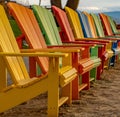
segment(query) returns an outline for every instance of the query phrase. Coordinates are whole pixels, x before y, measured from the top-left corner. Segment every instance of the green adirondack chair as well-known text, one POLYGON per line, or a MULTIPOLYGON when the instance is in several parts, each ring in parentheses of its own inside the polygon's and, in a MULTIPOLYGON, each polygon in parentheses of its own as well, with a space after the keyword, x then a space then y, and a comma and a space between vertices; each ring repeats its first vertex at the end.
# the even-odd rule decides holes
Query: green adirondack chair
POLYGON ((108 19, 112 29, 114 35, 115 34, 120 35, 120 31, 116 28, 116 25, 112 17, 107 15, 108 19))
MULTIPOLYGON (((58 38, 59 35, 58 30, 56 25, 55 20, 52 13, 46 9, 39 6, 33 5, 35 6, 32 6, 34 12, 39 24, 44 35, 45 35, 46 41, 47 44, 49 45, 53 44, 51 45, 57 45, 55 44, 60 45, 62 43, 60 37, 58 38), (52 32, 53 36, 51 39, 49 36, 52 32), (54 36, 57 34, 57 37, 54 36), (48 26, 50 27, 47 27, 48 26)), ((94 71, 92 71, 91 75, 91 79, 89 80, 96 80, 93 78, 96 78, 96 74, 95 67, 100 65, 100 59, 95 59, 96 61, 96 66, 94 66, 94 71)), ((92 60, 93 61, 94 61, 94 57, 90 59, 92 60)), ((96 53, 96 49, 95 51, 92 53, 96 53)), ((91 55, 92 57, 92 54, 91 55)))

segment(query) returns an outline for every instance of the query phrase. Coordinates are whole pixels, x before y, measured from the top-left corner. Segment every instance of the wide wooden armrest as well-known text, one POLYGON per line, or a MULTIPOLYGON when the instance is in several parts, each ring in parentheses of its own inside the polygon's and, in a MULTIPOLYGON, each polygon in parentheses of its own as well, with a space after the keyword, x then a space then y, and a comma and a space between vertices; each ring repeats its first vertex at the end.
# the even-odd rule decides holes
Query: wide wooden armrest
POLYGON ((88 43, 86 42, 87 43, 82 42, 72 41, 68 42, 70 41, 63 41, 63 43, 64 45, 71 44, 71 45, 74 44, 78 45, 82 47, 90 47, 95 46, 97 45, 93 43, 91 44, 92 43, 88 43))
POLYGON ((38 56, 43 57, 66 57, 69 55, 66 53, 51 53, 45 52, 47 53, 43 52, 38 52, 32 53, 34 52, 26 53, 18 53, 20 52, 17 53, 13 52, 15 53, 11 52, 12 53, 6 52, 0 52, 0 57, 7 56, 25 56, 34 57, 38 56))
MULTIPOLYGON (((81 43, 83 48, 85 46, 83 45, 90 44, 91 44, 93 48, 95 46, 103 47, 107 44, 105 43, 94 42, 90 42, 80 41, 75 42, 78 43, 74 45, 79 45, 79 43, 81 47, 81 43)), ((64 43, 64 45, 65 45, 65 44, 64 43)))
POLYGON ((84 50, 83 46, 82 48, 81 45, 77 44, 64 44, 62 45, 50 45, 46 47, 51 48, 60 48, 58 49, 62 48, 66 49, 67 48, 72 49, 76 48, 77 49, 84 50))
POLYGON ((100 46, 104 46, 108 44, 109 43, 104 42, 94 41, 94 42, 90 40, 86 40, 82 41, 81 40, 77 40, 77 43, 84 44, 94 44, 100 47, 100 46))
POLYGON ((79 51, 84 50, 84 48, 83 48, 80 50, 79 47, 75 47, 73 48, 50 48, 36 49, 21 49, 21 52, 27 53, 30 52, 28 53, 35 52, 49 52, 47 53, 52 52, 50 53, 59 52, 66 53, 77 52, 81 52, 79 51))
POLYGON ((97 42, 110 43, 112 41, 110 40, 105 40, 101 38, 76 38, 77 41, 82 41, 80 40, 85 41, 92 41, 97 42), (100 39, 100 40, 99 41, 99 39, 100 39))
MULTIPOLYGON (((102 43, 104 44, 97 42, 89 42, 77 41, 75 41, 71 42, 73 41, 69 42, 69 43, 73 43, 78 44, 83 47, 92 47, 93 48, 97 46, 98 47, 103 47, 107 44, 106 43, 102 43)), ((68 42, 63 42, 66 44, 68 42)))
POLYGON ((101 37, 99 38, 104 39, 111 40, 113 42, 120 41, 120 38, 114 37, 116 36, 110 36, 112 37, 105 36, 107 37, 101 37))

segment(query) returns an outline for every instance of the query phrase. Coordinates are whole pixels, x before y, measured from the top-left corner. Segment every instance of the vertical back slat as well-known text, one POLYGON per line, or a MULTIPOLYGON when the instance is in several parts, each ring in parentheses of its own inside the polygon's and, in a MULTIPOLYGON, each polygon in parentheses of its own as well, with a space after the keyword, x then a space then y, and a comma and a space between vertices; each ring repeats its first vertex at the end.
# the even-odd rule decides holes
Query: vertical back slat
MULTIPOLYGON (((2 6, 0 6, 0 20, 1 18, 0 23, 0 27, 1 37, 0 41, 1 45, 1 51, 8 52, 20 52, 17 44, 13 33, 8 20, 4 10, 2 6)), ((10 69, 15 82, 17 83, 18 81, 22 79, 29 78, 29 76, 24 63, 21 57, 6 57, 7 66, 8 64, 9 66, 9 71, 10 69)))
MULTIPOLYGON (((21 5, 20 5, 13 3, 8 3, 9 9, 10 9, 12 14, 16 20, 21 29, 22 33, 25 35, 26 39, 26 40, 31 48, 35 49, 46 48, 46 46, 43 40, 44 40, 41 32, 38 25, 34 15, 32 11, 29 9, 21 5), (39 44, 42 43, 41 45, 39 44)), ((47 73, 48 69, 48 59, 45 57, 37 57, 37 61, 40 66, 43 73, 47 73)))

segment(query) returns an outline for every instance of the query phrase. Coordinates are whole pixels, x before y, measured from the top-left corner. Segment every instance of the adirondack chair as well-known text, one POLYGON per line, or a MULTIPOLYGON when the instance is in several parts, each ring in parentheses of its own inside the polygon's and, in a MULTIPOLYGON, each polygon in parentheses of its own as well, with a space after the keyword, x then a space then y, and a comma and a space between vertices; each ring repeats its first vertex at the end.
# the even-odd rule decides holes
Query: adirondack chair
POLYGON ((112 30, 111 24, 110 24, 108 16, 102 13, 99 14, 99 15, 102 22, 102 25, 106 36, 111 36, 120 38, 120 35, 118 34, 114 34, 112 30))
MULTIPOLYGON (((64 40, 63 41, 67 40, 71 42, 72 41, 77 42, 79 41, 75 41, 75 39, 72 32, 67 18, 65 12, 59 9, 54 6, 52 7, 53 9, 53 11, 55 15, 57 20, 58 20, 59 25, 61 28, 61 34, 62 32, 61 36, 62 35, 64 40), (67 36, 69 35, 73 35, 71 37, 67 36), (63 16, 64 18, 64 19, 62 18, 63 16), (65 19, 66 21, 63 20, 65 19), (72 37, 74 38, 71 38, 72 37)), ((97 70, 97 79, 100 79, 100 74, 102 70, 98 69, 100 70, 97 70)), ((80 34, 81 31, 80 30, 82 29, 80 28, 76 28, 79 30, 79 35, 83 34, 81 32, 80 34)), ((95 56, 95 53, 94 55, 92 54, 96 52, 94 52, 90 55, 93 56, 95 56)), ((94 72, 95 74, 96 69, 93 70, 94 72)), ((73 31, 75 34, 74 30, 73 31)), ((78 39, 81 40, 83 39, 78 39)), ((92 70, 91 72, 92 75, 92 70)))
MULTIPOLYGON (((48 115, 49 117, 53 116, 57 117, 58 116, 59 108, 62 104, 66 102, 70 103, 71 99, 71 81, 77 76, 77 72, 76 69, 69 65, 65 66, 59 67, 59 58, 68 56, 65 49, 65 51, 64 51, 60 49, 31 49, 25 50, 21 54, 21 51, 18 46, 11 27, 8 20, 4 10, 2 6, 0 6, 0 68, 1 66, 0 72, 1 76, 0 89, 0 112, 6 111, 6 110, 11 108, 41 94, 41 93, 48 92, 48 115), (39 63, 41 63, 41 65, 45 72, 40 77, 36 77, 30 78, 30 77, 27 70, 22 58, 24 56, 30 56, 37 57, 38 60, 39 58, 39 63), (12 83, 11 85, 7 84, 7 76, 6 74, 8 70, 10 74, 12 79, 12 83), (59 91, 60 87, 62 90, 62 95, 59 95, 59 91), (64 52, 65 53, 61 53, 60 51, 64 52)), ((32 38, 32 33, 34 38, 34 32, 33 31, 30 35, 32 38)), ((76 49, 75 49, 74 51, 80 51, 76 49)), ((70 49, 67 51, 70 52, 70 49)), ((41 32, 40 35, 42 35, 41 32)))
MULTIPOLYGON (((115 20, 111 19, 113 18, 107 15, 107 17, 111 26, 113 34, 117 36, 120 36, 120 31, 118 30, 114 21, 115 20)), ((116 58, 116 61, 119 61, 120 60, 120 56, 119 54, 116 58)), ((120 43, 118 45, 120 48, 120 43)))
MULTIPOLYGON (((98 71, 99 71, 101 70, 99 70, 101 66, 103 71, 103 67, 106 65, 104 65, 107 60, 108 62, 108 57, 109 57, 108 55, 106 59, 104 59, 104 55, 106 54, 105 51, 106 53, 106 48, 109 43, 109 42, 105 42, 104 40, 98 39, 97 40, 94 38, 92 38, 92 33, 87 20, 85 16, 79 11, 78 10, 78 14, 73 10, 67 7, 65 9, 68 16, 69 21, 73 30, 74 34, 77 39, 81 40, 81 38, 84 39, 88 38, 87 39, 88 41, 101 42, 101 44, 104 44, 104 47, 102 53, 100 51, 99 56, 102 60, 102 64, 103 65, 99 66, 98 71), (82 28, 83 30, 83 31, 81 30, 82 28), (107 45, 105 44, 107 43, 107 45)), ((107 54, 110 55, 111 55, 111 52, 107 50, 107 54)), ((100 73, 98 72, 99 75, 98 80, 100 77, 100 73)))
POLYGON ((98 38, 97 32, 96 29, 93 18, 92 17, 90 14, 84 11, 82 13, 86 15, 89 26, 92 34, 93 39, 94 38, 98 38))
POLYGON ((111 60, 110 65, 113 66, 114 66, 116 56, 120 53, 120 48, 119 50, 118 43, 119 39, 118 39, 114 37, 107 37, 105 36, 103 28, 99 17, 96 15, 92 13, 91 16, 93 17, 97 31, 99 37, 106 39, 113 40, 117 41, 118 42, 114 42, 112 45, 112 50, 114 51, 114 55, 111 60))
MULTIPOLYGON (((118 34, 114 34, 112 31, 112 27, 111 26, 108 18, 105 14, 101 13, 99 15, 101 19, 103 28, 106 36, 110 36, 112 38, 117 38, 118 39, 117 43, 117 47, 120 48, 120 35, 118 34)), ((118 58, 118 55, 115 57, 118 58)))
POLYGON ((112 31, 110 24, 108 21, 107 17, 102 13, 99 14, 101 20, 104 31, 104 33, 107 37, 107 35, 113 36, 115 36, 110 34, 113 34, 112 31))
POLYGON ((106 35, 106 36, 110 36, 112 38, 117 38, 117 42, 118 41, 117 43, 119 49, 120 47, 120 35, 118 34, 116 34, 112 32, 112 28, 110 24, 108 16, 102 13, 99 14, 99 15, 101 19, 103 28, 106 35))
POLYGON ((112 17, 107 15, 107 17, 111 26, 113 34, 115 35, 119 35, 120 33, 120 32, 117 28, 115 23, 112 17))
MULTIPOLYGON (((42 31, 46 40, 46 43, 49 45, 60 45, 62 44, 59 34, 55 21, 55 20, 52 13, 46 9, 36 5, 33 5, 32 7, 35 15, 40 25, 42 31), (51 37, 49 36, 52 32, 52 36, 51 37), (49 28, 47 26, 48 24, 49 28)), ((84 71, 83 71, 79 73, 84 75, 82 75, 83 79, 85 75, 86 78, 90 76, 86 75, 88 74, 88 70, 87 69, 84 71)), ((81 85, 77 82, 78 83, 73 82, 73 88, 74 89, 76 89, 74 87, 76 87, 77 84, 81 85)), ((88 59, 85 60, 87 61, 84 61, 85 65, 87 63, 88 59)), ((95 66, 90 67, 92 68, 89 67, 89 70, 93 68, 95 66)), ((73 94, 74 96, 75 92, 75 90, 74 90, 73 90, 73 94)), ((84 47, 86 46, 82 44, 81 46, 84 47)), ((78 92, 77 95, 79 92, 80 91, 79 89, 78 87, 78 89, 79 91, 76 91, 77 92, 78 92)), ((83 61, 83 59, 85 58, 82 57, 82 60, 79 61, 83 61)), ((83 51, 82 56, 83 56, 84 52, 83 51)), ((82 62, 81 64, 84 66, 82 62)), ((73 98, 75 99, 75 95, 73 98)), ((87 51, 89 51, 88 48, 87 51)), ((87 57, 89 56, 88 54, 87 57)), ((96 76, 91 76, 94 77, 96 76)), ((87 55, 84 56, 85 57, 87 55)), ((78 66, 77 67, 78 69, 78 66)))
MULTIPOLYGON (((53 11, 56 18, 61 29, 61 34, 62 40, 63 42, 67 40, 69 42, 74 42, 78 43, 81 41, 77 42, 79 41, 75 41, 75 39, 73 35, 73 32, 72 31, 69 23, 66 15, 64 11, 54 6, 52 6, 53 11), (70 37, 68 36, 71 35, 70 37)), ((97 53, 98 54, 97 51, 98 53, 98 50, 94 51, 92 54, 92 51, 93 51, 91 48, 91 59, 93 55, 94 57, 94 54, 93 53, 97 53)), ((91 73, 96 73, 96 68, 94 68, 93 71, 91 69, 90 73, 93 74, 91 73)), ((97 77, 100 77, 98 75, 97 73, 97 77)), ((98 67, 100 65, 99 63, 98 67)))
MULTIPOLYGON (((83 31, 84 37, 88 38, 92 38, 92 36, 93 38, 92 33, 90 29, 90 26, 88 22, 87 17, 79 10, 77 10, 77 11, 79 18, 81 26, 83 31)), ((69 10, 68 7, 67 9, 69 10)))
MULTIPOLYGON (((82 12, 78 10, 77 12, 80 20, 80 22, 82 26, 82 27, 85 37, 90 38, 101 40, 102 39, 98 37, 97 34, 94 22, 93 21, 92 16, 91 16, 86 12, 82 13, 82 12)), ((106 50, 108 55, 106 61, 105 60, 102 66, 102 67, 107 68, 109 67, 109 62, 111 58, 113 55, 113 51, 111 50, 112 46, 112 44, 110 40, 109 43, 106 44, 105 49, 106 50)))
MULTIPOLYGON (((22 33, 24 34, 26 38, 25 38, 28 43, 30 46, 30 48, 36 48, 36 49, 40 48, 40 46, 44 46, 42 47, 47 48, 46 44, 45 44, 45 40, 41 36, 40 29, 38 25, 34 15, 32 11, 29 9, 17 4, 13 3, 8 3, 8 6, 12 16, 15 18, 18 24, 21 29, 22 33), (29 36, 34 30, 34 35, 33 37, 29 36), (30 26, 29 30, 25 27, 29 27, 30 26), (41 43, 44 43, 44 44, 41 45, 41 43), (27 19, 27 20, 24 19, 28 18, 27 19), (32 27, 32 31, 31 29, 32 27), (36 42, 33 42, 34 41, 36 42)), ((85 88, 88 89, 90 86, 88 74, 89 75, 88 71, 86 74, 85 74, 84 73, 92 68, 93 68, 93 61, 88 58, 89 59, 86 59, 79 61, 78 57, 80 56, 78 55, 77 53, 73 53, 73 62, 71 64, 76 67, 79 73, 80 74, 84 74, 84 75, 82 76, 84 77, 83 82, 82 84, 78 86, 78 77, 76 77, 76 78, 72 83, 73 92, 74 92, 72 96, 74 100, 79 98, 79 96, 78 89, 79 91, 85 88)), ((65 50, 67 49, 68 46, 70 51, 72 48, 70 48, 72 45, 62 45, 62 43, 58 46, 57 41, 56 43, 57 45, 53 47, 61 47, 65 50)), ((50 34, 48 37, 51 38, 52 36, 52 35, 54 36, 53 39, 57 36, 57 38, 61 38, 59 37, 59 33, 58 35, 53 35, 52 31, 53 30, 49 27, 51 30, 49 30, 50 34)), ((81 55, 81 57, 83 56, 87 57, 89 56, 88 49, 84 50, 85 54, 81 55)), ((62 60, 66 63, 71 63, 68 60, 62 60)), ((52 43, 56 41, 56 40, 53 40, 52 43)), ((79 47, 79 49, 84 49, 80 47, 79 47)), ((56 34, 59 32, 55 32, 55 34, 56 34)), ((35 67, 34 69, 32 69, 34 72, 35 67)), ((85 46, 88 47, 89 49, 89 46, 85 46)), ((77 46, 76 44, 75 46, 77 46)), ((79 44, 78 46, 80 46, 79 44)), ((74 44, 73 46, 74 47, 74 44)), ((56 51, 56 48, 55 49, 56 51)))

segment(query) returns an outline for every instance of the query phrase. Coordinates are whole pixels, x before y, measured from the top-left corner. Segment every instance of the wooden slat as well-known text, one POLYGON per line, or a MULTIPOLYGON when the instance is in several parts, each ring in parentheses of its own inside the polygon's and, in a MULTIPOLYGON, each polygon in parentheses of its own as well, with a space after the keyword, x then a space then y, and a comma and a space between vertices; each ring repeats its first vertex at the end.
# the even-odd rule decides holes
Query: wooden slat
MULTIPOLYGON (((43 41, 44 39, 39 27, 35 17, 32 11, 32 10, 29 9, 21 5, 20 5, 13 3, 8 3, 9 8, 13 11, 11 12, 13 16, 16 20, 23 34, 25 34, 25 37, 27 38, 25 38, 30 47, 34 49, 41 48, 46 48, 46 45, 44 41, 43 41)), ((48 70, 48 61, 46 57, 37 57, 37 61, 39 65, 40 64, 41 65, 41 69, 43 73, 46 73, 48 70)))
POLYGON ((78 72, 76 70, 75 68, 70 68, 72 69, 66 69, 66 72, 62 73, 60 77, 64 78, 65 79, 78 72))
POLYGON ((95 80, 95 78, 90 78, 90 82, 95 80))
POLYGON ((59 71, 60 74, 62 74, 66 72, 67 71, 73 67, 69 66, 64 66, 66 67, 62 67, 59 71))
POLYGON ((45 52, 47 53, 43 52, 31 53, 14 53, 4 52, 0 52, 0 56, 5 56, 3 57, 8 56, 13 56, 11 57, 16 56, 29 56, 34 57, 32 56, 36 57, 40 56, 41 57, 46 57, 44 56, 51 57, 66 57, 69 55, 66 53, 51 53, 45 52))
MULTIPOLYGON (((18 47, 13 33, 9 23, 8 19, 2 6, 0 6, 0 11, 1 17, 0 17, 1 19, 0 24, 1 22, 0 26, 1 24, 0 28, 1 36, 0 34, 1 38, 0 37, 1 41, 0 43, 2 44, 1 50, 2 49, 1 51, 7 52, 8 51, 15 52, 19 52, 19 48, 18 47)), ((8 61, 7 65, 10 66, 10 62, 12 66, 11 69, 9 66, 9 70, 11 71, 12 75, 12 77, 16 83, 21 79, 29 78, 29 76, 27 71, 25 67, 25 65, 21 57, 16 57, 18 58, 11 57, 13 58, 5 58, 8 59, 9 63, 8 61), (13 71, 16 71, 14 74, 13 71)))
POLYGON ((61 97, 59 100, 59 107, 65 103, 68 99, 68 97, 61 97))
POLYGON ((85 88, 86 86, 87 88, 87 84, 83 83, 84 84, 79 85, 79 92, 85 88))
POLYGON ((60 86, 63 87, 72 81, 77 75, 76 73, 67 78, 60 78, 60 86))

